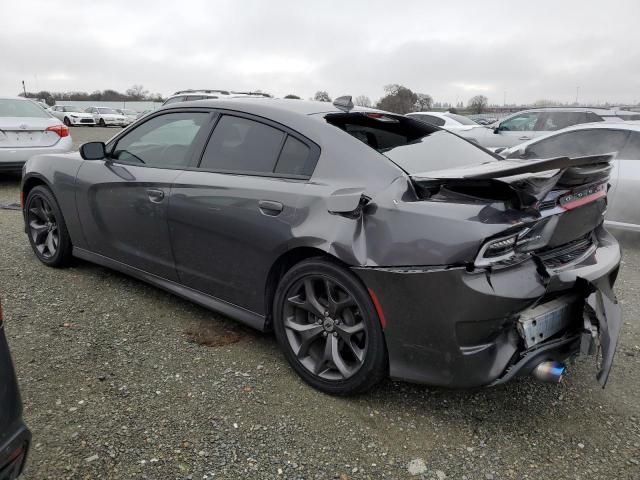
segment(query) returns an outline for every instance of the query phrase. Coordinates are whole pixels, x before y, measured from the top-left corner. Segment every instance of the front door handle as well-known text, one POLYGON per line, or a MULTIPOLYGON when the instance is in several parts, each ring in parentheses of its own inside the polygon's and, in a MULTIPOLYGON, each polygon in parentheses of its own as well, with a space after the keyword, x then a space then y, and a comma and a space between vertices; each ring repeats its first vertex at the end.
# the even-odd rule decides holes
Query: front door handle
POLYGON ((529 140, 532 138, 528 136, 522 136, 518 138, 520 139, 518 140, 529 140))
POLYGON ((283 208, 283 204, 279 202, 267 200, 259 200, 258 205, 260 210, 264 215, 273 216, 277 216, 282 212, 283 208))
POLYGON ((164 195, 165 197, 164 191, 159 189, 147 189, 147 193, 149 200, 153 203, 161 203, 164 199, 164 195))

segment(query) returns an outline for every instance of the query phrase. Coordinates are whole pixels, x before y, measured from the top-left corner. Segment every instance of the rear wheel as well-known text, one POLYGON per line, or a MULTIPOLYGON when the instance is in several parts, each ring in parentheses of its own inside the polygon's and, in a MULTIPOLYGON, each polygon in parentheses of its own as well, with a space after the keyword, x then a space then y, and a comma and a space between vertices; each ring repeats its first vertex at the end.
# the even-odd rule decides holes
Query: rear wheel
POLYGON ((29 240, 34 253, 41 262, 52 267, 64 267, 70 263, 72 246, 71 242, 62 213, 52 193, 47 187, 37 186, 30 191, 26 201, 25 212, 29 240))
POLYGON ((301 262, 290 269, 280 281, 274 300, 274 329, 278 341, 292 367, 310 385, 324 392, 339 395, 349 395, 363 392, 371 388, 387 374, 387 355, 382 331, 376 311, 366 290, 354 275, 345 268, 322 258, 315 258, 301 262))

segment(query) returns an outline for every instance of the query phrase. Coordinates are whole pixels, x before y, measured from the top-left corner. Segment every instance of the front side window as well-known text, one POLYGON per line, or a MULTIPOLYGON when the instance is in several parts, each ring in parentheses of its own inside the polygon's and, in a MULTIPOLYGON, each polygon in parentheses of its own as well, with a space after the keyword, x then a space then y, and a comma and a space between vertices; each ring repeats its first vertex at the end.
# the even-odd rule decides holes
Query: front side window
POLYGON ((564 156, 571 157, 578 157, 592 155, 599 155, 608 153, 619 152, 625 144, 627 133, 626 131, 602 129, 589 129, 563 133, 542 140, 529 146, 526 151, 527 158, 551 158, 564 156))
POLYGON ((187 113, 169 113, 152 118, 120 138, 112 151, 111 158, 119 162, 164 168, 182 168, 188 165, 191 157, 190 150, 193 143, 201 128, 206 125, 209 117, 208 113, 196 112, 187 113))
POLYGON ((227 172, 267 174, 273 173, 282 147, 285 136, 284 132, 262 123, 244 118, 224 114, 220 119, 208 143, 201 161, 200 168, 211 170, 227 172))
POLYGON ((537 123, 539 114, 534 112, 530 112, 517 115, 501 122, 499 128, 500 131, 534 131, 537 123))

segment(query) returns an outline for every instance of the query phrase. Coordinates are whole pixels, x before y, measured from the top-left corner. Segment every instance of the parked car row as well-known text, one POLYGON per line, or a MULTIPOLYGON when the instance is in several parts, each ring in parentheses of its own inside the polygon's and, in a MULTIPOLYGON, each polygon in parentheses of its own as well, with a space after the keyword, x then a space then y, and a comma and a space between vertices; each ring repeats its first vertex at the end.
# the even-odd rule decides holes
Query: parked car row
POLYGON ((111 126, 118 126, 124 128, 136 120, 137 116, 136 112, 129 110, 119 110, 107 107, 99 107, 94 106, 83 108, 76 106, 56 106, 50 107, 49 111, 52 115, 61 120, 68 126, 76 126, 80 125, 93 126, 97 125, 102 127, 111 126))
POLYGON ((105 143, 87 142, 78 153, 33 156, 26 164, 21 186, 25 229, 34 254, 45 266, 64 267, 73 256, 127 273, 261 330, 273 330, 287 361, 303 380, 326 393, 345 395, 365 391, 385 377, 451 387, 497 385, 522 374, 557 383, 563 378, 565 359, 580 354, 599 354, 597 380, 604 386, 611 370, 621 323, 621 311, 613 290, 621 258, 619 244, 603 227, 613 157, 581 151, 579 158, 503 158, 448 131, 401 115, 354 106, 349 96, 330 103, 268 99, 212 99, 171 103, 149 114, 105 143))

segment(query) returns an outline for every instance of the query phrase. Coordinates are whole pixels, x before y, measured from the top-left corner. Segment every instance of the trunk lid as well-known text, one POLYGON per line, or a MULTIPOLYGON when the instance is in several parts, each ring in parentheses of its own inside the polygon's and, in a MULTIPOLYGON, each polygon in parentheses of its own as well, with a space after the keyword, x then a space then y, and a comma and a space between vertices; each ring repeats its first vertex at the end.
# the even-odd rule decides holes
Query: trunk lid
POLYGON ((518 236, 516 250, 523 253, 528 252, 546 253, 554 257, 560 255, 560 250, 569 246, 577 252, 585 239, 588 243, 590 235, 603 221, 607 206, 606 197, 613 154, 571 158, 564 157, 541 160, 509 160, 490 162, 451 169, 414 174, 410 176, 420 199, 437 202, 468 203, 483 205, 476 220, 484 223, 505 224, 506 228, 501 235, 512 230, 522 231, 523 225, 528 228, 518 236))
POLYGON ((0 117, 0 148, 15 148, 46 147, 54 145, 61 139, 57 133, 50 131, 45 131, 48 127, 62 124, 59 120, 52 118, 14 117, 0 117))

